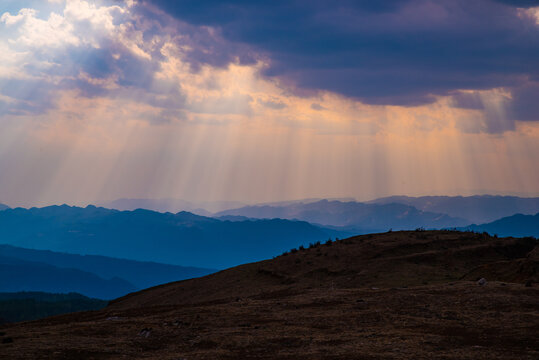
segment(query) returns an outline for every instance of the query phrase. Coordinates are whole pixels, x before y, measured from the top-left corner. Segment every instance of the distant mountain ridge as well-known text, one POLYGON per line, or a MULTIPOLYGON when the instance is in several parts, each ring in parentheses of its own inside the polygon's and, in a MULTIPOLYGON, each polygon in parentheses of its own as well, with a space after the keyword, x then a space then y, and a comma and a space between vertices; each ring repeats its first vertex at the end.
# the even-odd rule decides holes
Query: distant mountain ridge
MULTIPOLYGON (((94 274, 104 279, 120 278, 130 283, 137 290, 170 282, 203 276, 214 272, 217 270, 203 268, 187 267, 149 262, 144 262, 92 255, 80 255, 54 252, 46 250, 35 250, 16 247, 9 245, 0 245, 0 258, 7 258, 16 259, 27 262, 47 264, 59 268, 66 268, 75 269, 94 274)), ((5 290, 0 285, 0 292, 5 290)), ((31 288, 26 290, 36 290, 31 288)))
POLYGON ((154 212, 148 210, 120 211, 90 206, 82 208, 64 205, 27 209, 19 208, 0 211, 0 243, 22 247, 80 254, 89 254, 181 265, 195 265, 201 267, 220 268, 258 260, 277 255, 288 249, 312 242, 323 241, 335 236, 344 237, 347 233, 321 228, 301 221, 275 220, 224 221, 183 212, 175 214, 154 212))
POLYGON ((295 203, 283 206, 271 206, 267 205, 253 206, 248 206, 237 209, 229 210, 215 214, 215 216, 243 216, 251 218, 273 218, 296 219, 324 226, 342 227, 359 233, 366 232, 386 231, 390 228, 394 230, 413 229, 418 227, 435 228, 455 227, 470 224, 468 220, 461 218, 453 217, 443 214, 418 210, 413 206, 395 203, 383 204, 367 204, 353 201, 347 202, 322 200, 317 202, 305 203, 295 203))
POLYGON ((10 209, 10 207, 4 204, 0 203, 0 211, 8 209, 10 209))
POLYGON ((367 202, 370 204, 385 204, 398 203, 413 206, 420 210, 446 214, 455 217, 461 217, 467 219, 472 223, 478 224, 490 222, 505 217, 513 215, 518 213, 532 215, 539 212, 539 198, 526 198, 510 196, 476 195, 478 196, 424 196, 420 197, 394 196, 382 198, 367 202))
POLYGON ((130 211, 138 209, 143 209, 161 212, 168 212, 175 213, 183 211, 189 212, 203 216, 208 216, 215 212, 237 207, 243 206, 243 203, 234 201, 194 202, 178 199, 167 198, 159 199, 145 199, 137 198, 133 199, 123 198, 112 201, 101 203, 99 205, 106 208, 126 211, 130 211))
POLYGON ((531 236, 539 238, 539 213, 532 215, 517 214, 499 219, 493 222, 479 225, 473 225, 463 228, 463 230, 470 230, 478 232, 486 232, 492 235, 505 236, 522 237, 531 236))
POLYGON ((59 293, 63 293, 76 292, 91 297, 102 299, 112 299, 137 290, 137 287, 123 279, 118 278, 104 279, 92 273, 72 268, 60 268, 45 263, 26 261, 14 258, 0 256, 0 292, 36 291, 59 293))

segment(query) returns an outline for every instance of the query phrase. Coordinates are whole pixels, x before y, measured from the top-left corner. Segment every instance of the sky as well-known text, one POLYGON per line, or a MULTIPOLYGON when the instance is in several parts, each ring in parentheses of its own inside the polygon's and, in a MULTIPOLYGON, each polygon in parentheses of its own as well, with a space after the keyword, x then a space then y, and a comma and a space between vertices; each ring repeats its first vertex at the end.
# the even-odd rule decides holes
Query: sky
POLYGON ((362 0, 323 1, 169 0, 1 0, 0 5, 0 202, 13 206, 39 206, 64 203, 81 205, 121 198, 181 198, 194 201, 236 200, 249 203, 308 198, 352 197, 361 200, 393 195, 448 195, 501 194, 539 197, 539 0, 389 0, 381 2, 362 0))

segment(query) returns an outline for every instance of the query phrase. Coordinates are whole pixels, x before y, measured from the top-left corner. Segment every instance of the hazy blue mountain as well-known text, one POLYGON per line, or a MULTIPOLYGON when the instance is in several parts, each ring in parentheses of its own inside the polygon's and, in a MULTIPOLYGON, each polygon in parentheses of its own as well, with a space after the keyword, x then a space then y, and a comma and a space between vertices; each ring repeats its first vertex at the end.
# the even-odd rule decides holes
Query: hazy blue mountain
POLYGON ((232 201, 198 202, 193 202, 180 199, 172 199, 168 198, 162 199, 128 199, 124 198, 100 204, 100 206, 107 208, 119 210, 126 210, 130 211, 138 209, 145 209, 160 212, 170 212, 175 213, 183 211, 189 212, 203 216, 208 216, 215 212, 222 211, 227 209, 239 207, 244 205, 243 203, 232 201))
POLYGON ((76 269, 95 274, 104 279, 121 278, 126 280, 135 286, 138 290, 157 285, 175 281, 207 275, 216 270, 210 269, 162 264, 151 262, 144 262, 106 257, 93 255, 78 255, 54 252, 46 250, 34 250, 15 247, 8 245, 0 245, 0 257, 7 257, 26 261, 43 263, 61 268, 69 268, 76 269))
POLYGON ((224 221, 183 212, 175 214, 169 213, 160 213, 146 210, 120 211, 89 206, 85 208, 73 207, 64 205, 41 208, 24 209, 20 208, 10 209, 0 212, 0 243, 22 247, 80 254, 91 254, 130 259, 182 265, 189 265, 213 268, 223 268, 247 262, 265 259, 294 247, 311 242, 324 241, 331 237, 349 235, 317 227, 305 222, 284 220, 224 221))
POLYGON ((5 210, 10 208, 10 207, 4 204, 1 204, 0 202, 0 211, 5 210))
POLYGON ((40 292, 16 292, 14 293, 0 293, 0 324, 9 322, 28 321, 55 315, 80 311, 97 310, 104 308, 109 303, 106 301, 87 297, 77 293, 60 294, 40 292))
POLYGON ((420 210, 445 214, 455 217, 459 217, 467 219, 472 223, 480 224, 489 222, 519 213, 524 214, 534 214, 539 212, 539 198, 525 198, 509 196, 499 196, 483 195, 466 197, 458 196, 453 197, 445 196, 431 196, 417 197, 395 196, 377 199, 367 203, 376 204, 383 204, 398 203, 413 206, 420 210))
MULTIPOLYGON (((318 202, 323 200, 332 201, 349 202, 353 202, 357 200, 355 198, 347 197, 342 197, 340 198, 309 198, 293 200, 284 201, 268 202, 259 203, 254 205, 261 206, 270 206, 279 207, 292 205, 297 204, 306 204, 318 202)), ((239 208, 240 206, 236 206, 236 207, 225 209, 222 211, 229 210, 239 208)), ((240 205, 245 206, 247 205, 240 205)))
POLYGON ((539 213, 532 215, 517 214, 499 219, 493 222, 479 225, 471 225, 463 229, 466 230, 471 230, 479 232, 487 232, 492 235, 495 234, 502 237, 508 236, 519 237, 524 237, 531 236, 539 238, 539 213))
POLYGON ((42 263, 26 261, 14 258, 0 256, 0 292, 37 291, 59 293, 63 293, 76 292, 88 296, 103 299, 112 299, 137 290, 135 286, 123 279, 118 278, 104 279, 94 274, 76 269, 66 268, 61 268, 42 263))
POLYGON ((368 204, 356 202, 347 202, 322 200, 317 202, 307 203, 296 203, 285 206, 272 206, 266 205, 248 206, 218 213, 214 216, 244 216, 252 218, 270 218, 297 219, 324 226, 331 226, 344 228, 361 232, 386 231, 391 228, 395 230, 406 229, 414 229, 419 227, 432 228, 439 228, 461 226, 471 223, 465 219, 452 217, 442 214, 422 211, 408 205, 398 204, 368 204))

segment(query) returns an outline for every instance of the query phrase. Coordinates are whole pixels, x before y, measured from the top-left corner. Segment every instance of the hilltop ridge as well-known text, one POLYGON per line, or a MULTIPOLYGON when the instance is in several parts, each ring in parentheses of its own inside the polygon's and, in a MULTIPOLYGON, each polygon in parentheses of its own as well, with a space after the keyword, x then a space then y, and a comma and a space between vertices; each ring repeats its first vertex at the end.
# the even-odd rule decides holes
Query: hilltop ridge
POLYGON ((536 335, 539 328, 538 241, 534 238, 498 238, 470 232, 442 231, 407 231, 359 236, 326 244, 313 244, 309 249, 296 249, 273 259, 239 266, 197 279, 180 281, 151 288, 116 299, 107 308, 97 311, 64 315, 27 323, 7 325, 0 329, 11 342, 0 345, 0 354, 13 359, 41 358, 68 359, 74 358, 111 359, 121 358, 198 359, 324 359, 333 360, 356 359, 535 359, 539 353, 539 340, 536 335), (487 278, 486 282, 476 283, 478 277, 487 278))

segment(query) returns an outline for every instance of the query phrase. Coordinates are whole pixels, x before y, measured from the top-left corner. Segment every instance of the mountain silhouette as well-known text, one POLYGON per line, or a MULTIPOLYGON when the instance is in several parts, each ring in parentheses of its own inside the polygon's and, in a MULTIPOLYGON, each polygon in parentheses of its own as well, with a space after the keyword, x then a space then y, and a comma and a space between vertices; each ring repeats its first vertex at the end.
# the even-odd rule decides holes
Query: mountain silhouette
POLYGON ((185 211, 197 214, 203 216, 208 216, 215 212, 226 210, 226 209, 239 207, 245 205, 240 202, 234 201, 215 201, 211 202, 207 201, 195 202, 178 199, 165 198, 161 199, 135 199, 124 198, 98 204, 101 206, 107 208, 119 210, 131 210, 142 209, 151 210, 159 212, 171 212, 175 213, 185 211))
POLYGON ((479 195, 466 197, 460 196, 426 196, 420 197, 394 196, 378 199, 368 202, 371 204, 383 204, 398 203, 413 206, 420 210, 438 213, 446 214, 453 217, 459 217, 467 219, 472 223, 480 224, 489 222, 519 213, 526 214, 534 214, 539 212, 539 198, 526 198, 506 196, 479 195))
POLYGON ((26 261, 14 258, 0 256, 0 292, 37 291, 55 293, 65 293, 76 292, 86 296, 102 299, 112 299, 137 290, 137 287, 125 280, 117 277, 109 279, 104 279, 94 274, 76 269, 70 268, 60 268, 43 263, 26 261))
POLYGON ((276 219, 271 220, 225 221, 196 215, 187 212, 173 213, 161 213, 140 209, 133 211, 120 211, 90 206, 83 208, 64 205, 27 209, 19 208, 0 211, 0 243, 33 249, 49 250, 77 254, 88 254, 179 265, 212 268, 222 268, 277 255, 288 249, 312 242, 323 241, 336 236, 342 237, 345 233, 317 227, 305 222, 276 219))
POLYGON ((470 230, 478 232, 486 232, 492 235, 505 236, 524 237, 528 236, 539 237, 539 213, 532 215, 516 214, 512 216, 502 218, 492 222, 484 224, 467 226, 462 230, 470 230))
POLYGON ((461 226, 469 224, 468 220, 447 215, 419 210, 412 206, 394 203, 386 204, 367 204, 353 201, 347 202, 322 200, 308 203, 295 203, 283 206, 260 205, 256 206, 249 206, 225 211, 215 214, 215 216, 243 216, 251 218, 272 218, 295 219, 306 221, 323 226, 331 226, 338 227, 361 233, 386 231, 390 228, 394 230, 413 229, 420 227, 429 228, 441 228, 461 226))
MULTIPOLYGON (((91 255, 81 255, 61 253, 44 250, 36 250, 20 248, 7 245, 0 245, 0 256, 31 262, 36 262, 46 264, 60 268, 71 268, 94 274, 104 279, 121 278, 134 285, 137 290, 173 281, 198 277, 206 275, 216 271, 211 269, 191 267, 187 267, 149 262, 144 262, 91 255)), ((5 290, 0 287, 0 292, 5 290)))

